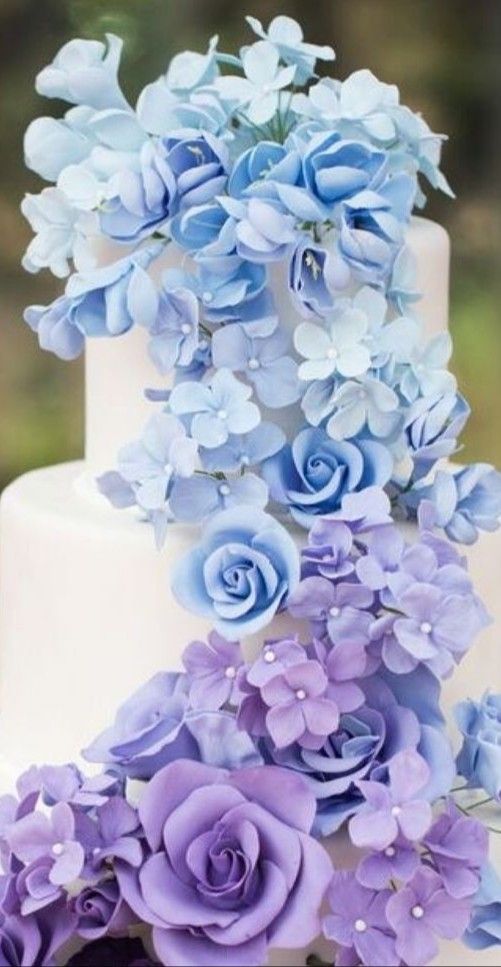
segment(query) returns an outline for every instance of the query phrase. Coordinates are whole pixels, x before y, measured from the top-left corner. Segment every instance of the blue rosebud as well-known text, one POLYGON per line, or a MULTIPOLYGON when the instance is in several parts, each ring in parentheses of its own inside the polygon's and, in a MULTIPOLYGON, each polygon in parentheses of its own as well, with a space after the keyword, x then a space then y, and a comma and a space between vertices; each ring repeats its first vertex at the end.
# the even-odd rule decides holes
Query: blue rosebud
POLYGON ((231 640, 256 633, 269 623, 299 582, 300 568, 299 553, 291 536, 274 518, 259 510, 247 506, 223 511, 211 519, 204 531, 200 543, 177 564, 172 579, 173 592, 180 603, 190 611, 213 621, 217 632, 231 640))
POLYGON ((293 442, 263 464, 263 475, 269 485, 272 498, 288 507, 294 519, 303 526, 310 527, 317 516, 329 516, 338 509, 344 496, 373 485, 383 486, 389 481, 393 468, 393 460, 387 448, 376 441, 368 440, 334 441, 320 428, 302 430, 293 442))

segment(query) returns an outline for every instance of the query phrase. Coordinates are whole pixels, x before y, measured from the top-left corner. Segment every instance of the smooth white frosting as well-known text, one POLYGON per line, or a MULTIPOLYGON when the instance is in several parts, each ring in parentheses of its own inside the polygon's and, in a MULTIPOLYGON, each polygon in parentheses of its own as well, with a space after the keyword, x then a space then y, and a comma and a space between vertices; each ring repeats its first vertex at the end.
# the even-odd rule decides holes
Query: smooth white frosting
MULTIPOLYGON (((160 377, 149 358, 147 349, 148 335, 144 329, 138 327, 117 338, 96 338, 87 340, 86 357, 86 455, 89 473, 95 476, 111 468, 119 447, 140 435, 142 428, 154 409, 144 396, 145 388, 166 388, 169 381, 160 377)), ((449 273, 450 247, 448 234, 441 226, 425 218, 413 217, 408 235, 408 244, 416 260, 417 290, 423 292, 423 297, 415 306, 428 336, 444 331, 448 326, 449 273)), ((281 325, 292 331, 303 319, 293 305, 288 292, 283 267, 274 268, 273 293, 281 325)), ((164 257, 156 268, 157 275, 166 267, 175 265, 189 267, 187 257, 174 246, 169 246, 164 257)), ((269 418, 289 429, 290 419, 297 420, 287 412, 274 410, 267 414, 269 418)))

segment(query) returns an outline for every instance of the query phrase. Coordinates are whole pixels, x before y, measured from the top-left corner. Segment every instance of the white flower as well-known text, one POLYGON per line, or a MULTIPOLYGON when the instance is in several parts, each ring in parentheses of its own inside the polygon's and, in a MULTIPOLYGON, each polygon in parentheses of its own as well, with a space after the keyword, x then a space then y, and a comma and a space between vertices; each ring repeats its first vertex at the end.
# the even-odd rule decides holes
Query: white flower
POLYGON ((308 80, 314 73, 316 59, 332 62, 335 58, 334 50, 329 46, 321 46, 304 42, 302 29, 296 21, 288 16, 281 15, 274 18, 266 31, 260 21, 250 16, 246 17, 247 22, 258 36, 274 45, 283 61, 287 64, 297 66, 296 81, 301 84, 308 80))
POLYGON ((292 66, 281 69, 279 65, 280 56, 275 46, 267 41, 259 41, 243 51, 242 63, 245 74, 244 78, 231 75, 216 78, 215 87, 223 100, 231 101, 246 108, 246 116, 252 124, 265 124, 273 118, 279 107, 279 91, 289 85, 295 76, 296 68, 292 66))
POLYGON ((50 187, 45 189, 38 195, 27 194, 21 205, 21 209, 36 234, 28 247, 23 260, 23 266, 28 272, 36 273, 46 267, 58 278, 65 278, 69 273, 69 260, 74 258, 77 268, 83 268, 82 262, 85 258, 85 253, 87 236, 96 230, 96 220, 92 214, 83 213, 72 205, 64 193, 57 188, 50 187))
POLYGON ((371 364, 370 352, 364 343, 368 330, 368 320, 366 314, 354 307, 344 307, 334 314, 326 329, 312 323, 306 322, 299 325, 294 333, 294 343, 297 350, 307 361, 299 366, 298 376, 303 380, 323 380, 336 373, 348 378, 359 376, 367 372, 371 364))

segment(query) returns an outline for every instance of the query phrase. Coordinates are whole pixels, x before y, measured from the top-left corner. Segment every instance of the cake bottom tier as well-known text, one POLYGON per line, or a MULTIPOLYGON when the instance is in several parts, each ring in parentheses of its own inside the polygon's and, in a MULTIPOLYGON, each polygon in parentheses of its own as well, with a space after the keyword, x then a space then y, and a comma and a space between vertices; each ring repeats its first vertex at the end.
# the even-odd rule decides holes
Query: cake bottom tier
MULTIPOLYGON (((169 579, 171 566, 192 544, 196 534, 193 529, 174 526, 162 554, 154 549, 150 527, 140 525, 133 513, 113 511, 99 496, 82 495, 82 462, 35 471, 21 478, 5 490, 0 506, 0 594, 1 716, 0 751, 3 768, 0 783, 2 791, 11 789, 17 773, 33 762, 64 762, 78 758, 78 751, 108 724, 117 706, 135 689, 158 670, 181 668, 181 653, 189 641, 207 635, 210 623, 184 611, 172 596, 169 579)), ((501 690, 500 638, 501 616, 501 534, 485 536, 468 554, 473 581, 495 620, 445 688, 446 707, 466 695, 479 696, 485 689, 501 690)), ((501 964, 499 949, 475 954, 458 943, 444 944, 435 963, 440 967, 501 964)), ((304 965, 308 954, 316 953, 329 963, 329 946, 319 939, 306 951, 273 951, 269 959, 273 967, 304 965)), ((327 842, 337 867, 351 866, 351 846, 343 832, 327 842)), ((279 616, 266 630, 266 637, 277 637, 291 629, 286 616, 279 616)), ((501 862, 501 836, 493 838, 493 851, 501 862)), ((257 649, 261 635, 248 643, 249 650, 257 649)))

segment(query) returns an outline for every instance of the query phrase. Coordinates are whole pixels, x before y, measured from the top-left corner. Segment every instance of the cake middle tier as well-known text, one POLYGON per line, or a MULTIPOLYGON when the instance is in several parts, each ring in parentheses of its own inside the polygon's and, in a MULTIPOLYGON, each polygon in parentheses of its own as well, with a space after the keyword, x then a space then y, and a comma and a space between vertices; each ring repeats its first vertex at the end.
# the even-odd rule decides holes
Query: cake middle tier
MULTIPOLYGON (((150 526, 141 524, 134 512, 118 512, 99 500, 81 497, 77 485, 84 464, 75 463, 31 472, 7 487, 0 505, 0 627, 1 678, 0 752, 16 768, 35 762, 74 760, 78 753, 111 720, 118 705, 157 671, 181 669, 181 654, 190 641, 206 637, 211 627, 210 621, 183 610, 174 597, 169 583, 175 563, 197 540, 198 530, 175 524, 170 527, 164 550, 156 551, 150 526)), ((494 619, 445 688, 446 707, 468 695, 479 697, 486 688, 499 688, 499 624, 501 620, 501 533, 485 535, 468 553, 472 578, 494 619)), ((259 634, 243 642, 250 658, 265 640, 296 632, 307 641, 307 627, 281 614, 259 634)), ((294 531, 299 546, 307 541, 306 531, 294 531)), ((406 532, 411 540, 416 528, 408 526, 406 532)))

